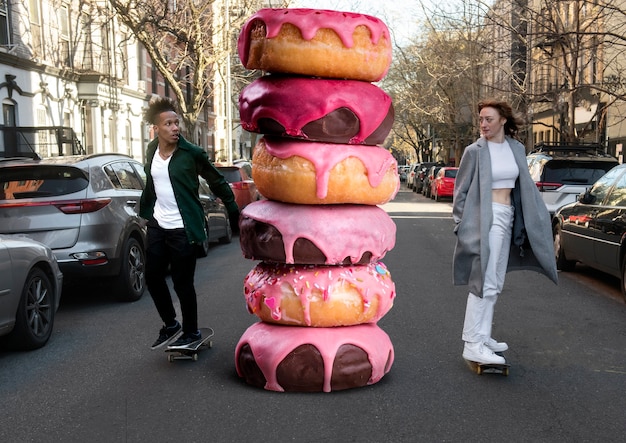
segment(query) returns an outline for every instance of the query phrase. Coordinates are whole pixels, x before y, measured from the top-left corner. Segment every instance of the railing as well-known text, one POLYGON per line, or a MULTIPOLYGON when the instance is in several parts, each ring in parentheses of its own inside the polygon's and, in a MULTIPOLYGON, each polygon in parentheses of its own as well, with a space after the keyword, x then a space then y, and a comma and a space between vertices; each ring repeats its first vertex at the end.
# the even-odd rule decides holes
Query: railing
POLYGON ((68 127, 9 127, 0 125, 0 157, 26 157, 37 158, 72 155, 86 154, 85 150, 72 128, 68 127))

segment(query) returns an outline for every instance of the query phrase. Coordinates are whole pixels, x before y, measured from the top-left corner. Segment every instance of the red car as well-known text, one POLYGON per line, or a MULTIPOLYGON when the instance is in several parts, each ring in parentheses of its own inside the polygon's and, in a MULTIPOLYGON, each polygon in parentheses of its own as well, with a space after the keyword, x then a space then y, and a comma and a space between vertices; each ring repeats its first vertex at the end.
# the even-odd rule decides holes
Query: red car
POLYGON ((215 164, 215 166, 222 174, 231 187, 235 196, 235 199, 240 210, 252 202, 260 199, 261 197, 252 178, 252 168, 249 162, 237 162, 233 165, 227 165, 215 164))
POLYGON ((453 196, 455 180, 458 169, 457 167, 442 167, 438 172, 431 184, 431 198, 437 201, 442 197, 448 197, 452 198, 453 196))

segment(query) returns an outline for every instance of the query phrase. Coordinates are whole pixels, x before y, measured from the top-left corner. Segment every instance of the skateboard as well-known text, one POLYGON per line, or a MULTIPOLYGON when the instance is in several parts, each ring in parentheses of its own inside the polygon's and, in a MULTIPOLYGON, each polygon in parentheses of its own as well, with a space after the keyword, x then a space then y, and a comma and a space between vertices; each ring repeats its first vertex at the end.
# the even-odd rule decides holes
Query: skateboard
POLYGON ((510 365, 506 363, 502 364, 490 363, 480 363, 472 361, 465 360, 468 365, 476 374, 480 375, 489 373, 496 374, 500 374, 505 376, 509 376, 509 371, 510 365))
POLYGON ((202 335, 201 339, 184 346, 174 346, 170 345, 166 347, 165 352, 169 355, 167 355, 169 363, 179 359, 190 359, 194 361, 198 361, 198 353, 203 349, 212 347, 212 341, 210 340, 213 336, 214 332, 212 328, 199 328, 202 335))

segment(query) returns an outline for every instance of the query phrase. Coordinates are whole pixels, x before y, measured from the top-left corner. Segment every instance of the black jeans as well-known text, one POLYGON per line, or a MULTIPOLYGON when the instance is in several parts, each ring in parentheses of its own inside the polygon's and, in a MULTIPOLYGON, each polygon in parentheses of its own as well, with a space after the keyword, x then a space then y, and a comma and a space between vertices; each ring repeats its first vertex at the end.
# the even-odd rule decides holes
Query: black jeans
POLYGON ((150 224, 147 231, 146 270, 146 280, 147 286, 158 312, 165 325, 172 325, 176 318, 176 313, 166 280, 168 265, 170 268, 173 285, 180 302, 184 333, 194 333, 198 330, 197 311, 197 299, 194 284, 197 250, 196 246, 189 243, 184 229, 167 230, 150 224))

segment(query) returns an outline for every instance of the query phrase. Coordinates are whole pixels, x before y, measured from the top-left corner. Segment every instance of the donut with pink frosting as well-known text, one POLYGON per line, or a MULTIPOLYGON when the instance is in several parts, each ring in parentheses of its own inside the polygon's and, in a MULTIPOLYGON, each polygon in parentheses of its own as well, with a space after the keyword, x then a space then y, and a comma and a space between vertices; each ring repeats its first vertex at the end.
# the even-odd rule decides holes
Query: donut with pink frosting
POLYGON ((239 100, 240 117, 243 128, 248 131, 268 135, 293 137, 316 141, 335 143, 377 145, 384 142, 392 127, 394 116, 394 111, 391 98, 381 89, 371 83, 352 80, 340 80, 272 75, 268 75, 258 79, 242 90, 239 100))
POLYGON ((364 265, 339 266, 291 265, 272 264, 261 262, 247 274, 244 280, 244 294, 249 312, 258 316, 261 320, 271 323, 312 327, 324 327, 347 326, 378 321, 391 309, 395 296, 395 285, 385 265, 381 262, 364 265))
POLYGON ((240 243, 244 256, 249 259, 276 263, 336 265, 365 264, 381 260, 395 245, 396 233, 396 225, 388 214, 378 206, 345 204, 341 205, 301 205, 285 203, 269 200, 260 200, 243 208, 239 224, 240 230, 240 243))
POLYGON ((346 203, 376 205, 385 203, 395 197, 400 185, 395 158, 386 149, 377 146, 334 144, 273 137, 263 137, 256 145, 253 152, 253 174, 258 191, 266 198, 289 203, 306 204, 333 204, 346 203))
POLYGON ((381 80, 387 72, 391 62, 392 52, 390 35, 387 27, 380 19, 363 14, 316 9, 274 9, 268 8, 260 10, 249 18, 243 26, 238 39, 238 54, 243 65, 249 69, 258 69, 273 73, 282 73, 331 78, 345 78, 373 82, 381 80))
POLYGON ((370 385, 378 382, 389 372, 394 360, 394 349, 388 335, 375 324, 367 324, 338 328, 309 328, 273 325, 259 321, 248 328, 238 342, 235 352, 236 371, 248 384, 271 391, 312 392, 329 392, 370 385))

